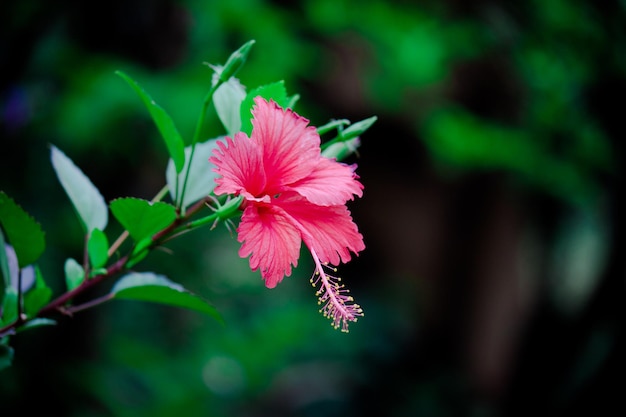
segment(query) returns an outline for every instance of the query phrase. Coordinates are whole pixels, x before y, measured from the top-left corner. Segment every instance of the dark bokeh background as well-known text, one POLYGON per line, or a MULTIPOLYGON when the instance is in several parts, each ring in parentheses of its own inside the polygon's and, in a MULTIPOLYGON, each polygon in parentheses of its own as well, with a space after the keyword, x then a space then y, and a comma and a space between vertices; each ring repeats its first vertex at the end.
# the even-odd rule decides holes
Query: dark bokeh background
MULTIPOLYGON (((624 98, 626 94, 626 7, 622 1, 409 1, 303 0, 292 2, 249 0, 219 1, 119 0, 100 2, 25 0, 0 3, 0 187, 42 223, 49 245, 40 265, 49 284, 60 293, 64 259, 81 256, 81 228, 50 166, 48 144, 58 146, 84 170, 108 201, 120 196, 152 197, 164 184, 165 148, 139 99, 113 71, 119 69, 131 75, 169 112, 188 141, 211 76, 203 62, 223 63, 229 53, 251 38, 258 41, 239 77, 248 88, 283 79, 289 92, 302 95, 295 109, 318 126, 335 117, 356 121, 376 114, 379 120, 364 136, 356 157, 366 196, 350 205, 368 248, 340 272, 367 314, 346 335, 333 330, 319 313, 308 278, 312 268, 305 253, 295 274, 270 291, 237 255, 237 242, 225 229, 196 231, 169 246, 174 254, 154 253, 139 268, 165 274, 213 302, 226 319, 225 327, 199 314, 156 305, 118 301, 61 321, 58 326, 24 333, 14 338, 15 365, 0 372, 0 417, 26 415, 42 409, 50 416, 361 416, 440 416, 615 415, 623 413, 624 289, 624 98)), ((223 134, 216 116, 210 112, 204 135, 208 138, 223 134)), ((113 220, 107 231, 111 240, 121 231, 113 220)))

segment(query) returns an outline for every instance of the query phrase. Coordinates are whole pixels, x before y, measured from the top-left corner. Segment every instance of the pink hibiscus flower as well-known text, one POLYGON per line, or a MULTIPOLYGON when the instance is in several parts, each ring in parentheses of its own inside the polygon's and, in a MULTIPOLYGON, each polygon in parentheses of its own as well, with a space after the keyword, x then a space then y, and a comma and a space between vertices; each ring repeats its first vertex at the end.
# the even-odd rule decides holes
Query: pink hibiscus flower
POLYGON ((244 132, 219 143, 210 160, 216 167, 214 171, 220 176, 216 181, 215 195, 230 194, 244 196, 242 219, 237 229, 238 241, 242 243, 239 253, 241 257, 248 257, 252 271, 259 269, 267 287, 274 288, 297 265, 302 241, 309 248, 316 267, 311 283, 320 287, 317 294, 323 307, 321 311, 332 320, 333 325, 347 332, 347 321, 354 321, 364 314, 338 279, 325 270, 334 270, 330 265, 348 262, 352 253, 357 254, 366 247, 346 205, 347 201, 362 195, 363 186, 357 179, 355 168, 322 156, 320 152, 320 138, 315 128, 308 125, 309 121, 289 109, 285 110, 272 101, 257 96, 253 110, 253 128, 250 139, 244 132))

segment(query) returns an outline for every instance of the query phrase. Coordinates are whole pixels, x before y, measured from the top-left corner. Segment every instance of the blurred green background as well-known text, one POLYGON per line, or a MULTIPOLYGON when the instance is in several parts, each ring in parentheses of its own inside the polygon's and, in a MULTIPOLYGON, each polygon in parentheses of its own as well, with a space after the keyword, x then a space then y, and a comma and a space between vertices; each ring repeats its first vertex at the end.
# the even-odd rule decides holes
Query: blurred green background
MULTIPOLYGON (((239 77, 248 88, 284 79, 289 94, 301 94, 295 110, 319 126, 336 117, 357 121, 377 114, 378 122, 364 135, 358 155, 351 157, 365 186, 365 196, 349 205, 368 248, 339 272, 366 313, 347 335, 333 330, 320 314, 308 278, 313 268, 305 251, 295 274, 271 291, 237 254, 238 244, 225 228, 196 231, 168 245, 174 254, 153 253, 137 269, 162 273, 211 301, 225 317, 225 326, 196 313, 151 304, 117 301, 60 321, 59 325, 14 336, 15 365, 0 372, 0 416, 42 415, 71 417, 112 416, 447 416, 607 415, 624 411, 623 391, 625 234, 623 98, 626 94, 626 3, 557 0, 518 2, 303 0, 291 2, 252 0, 139 0, 102 2, 11 0, 0 3, 0 187, 40 221, 49 245, 40 264, 50 286, 60 293, 64 259, 82 256, 81 227, 49 164, 49 143, 59 147, 83 169, 108 201, 121 196, 151 197, 163 186, 167 152, 139 99, 113 71, 120 69, 135 78, 170 115, 188 141, 212 75, 204 63, 220 64, 245 41, 258 41, 239 77)), ((207 139, 224 133, 212 110, 203 134, 207 139)), ((111 241, 120 231, 113 221, 107 232, 111 241)))

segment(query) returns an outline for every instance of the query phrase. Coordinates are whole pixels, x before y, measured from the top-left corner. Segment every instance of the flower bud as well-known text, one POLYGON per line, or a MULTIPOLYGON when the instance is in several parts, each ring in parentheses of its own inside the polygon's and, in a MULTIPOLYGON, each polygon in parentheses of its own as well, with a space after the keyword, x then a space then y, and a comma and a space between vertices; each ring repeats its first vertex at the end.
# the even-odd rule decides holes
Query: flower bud
POLYGON ((255 40, 250 40, 230 55, 223 68, 220 74, 220 81, 225 82, 236 73, 241 67, 244 63, 252 46, 255 42, 255 40))
POLYGON ((350 125, 341 132, 341 136, 343 140, 347 140, 362 135, 368 128, 372 126, 378 117, 374 116, 367 119, 365 119, 350 125))
POLYGON ((334 158, 338 161, 342 160, 353 153, 355 153, 357 149, 360 145, 360 137, 356 137, 345 141, 336 142, 325 148, 321 153, 323 157, 330 158, 334 158))

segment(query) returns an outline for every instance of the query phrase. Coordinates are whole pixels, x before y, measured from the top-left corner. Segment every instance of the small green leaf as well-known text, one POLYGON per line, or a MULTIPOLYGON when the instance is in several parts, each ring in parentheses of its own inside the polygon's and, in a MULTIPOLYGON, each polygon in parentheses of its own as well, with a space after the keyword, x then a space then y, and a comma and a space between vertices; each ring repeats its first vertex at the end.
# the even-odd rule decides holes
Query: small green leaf
MULTIPOLYGON (((240 110, 242 102, 246 96, 245 90, 237 78, 230 78, 230 80, 222 84, 215 92, 213 96, 213 101, 216 112, 227 132, 231 137, 241 130, 241 114, 240 110)), ((214 79, 218 76, 216 72, 214 79)))
POLYGON ((9 286, 11 282, 9 264, 6 249, 6 244, 2 227, 0 227, 0 275, 2 276, 2 280, 0 282, 0 305, 2 304, 4 297, 5 292, 5 288, 9 286))
POLYGON ((161 202, 152 203, 146 200, 130 198, 121 198, 114 200, 110 203, 110 208, 113 214, 120 223, 136 241, 150 237, 171 224, 176 218, 176 211, 175 207, 169 204, 161 202))
POLYGON ((254 98, 260 96, 269 101, 270 99, 276 102, 280 106, 284 108, 290 108, 295 102, 298 96, 287 97, 286 89, 283 81, 276 82, 261 86, 254 89, 249 92, 241 104, 241 130, 250 136, 252 129, 252 114, 251 112, 254 105, 254 98))
POLYGON ((174 161, 178 173, 182 172, 183 166, 185 161, 183 152, 184 142, 174 123, 166 111, 161 107, 130 77, 121 71, 115 73, 125 80, 136 92, 140 97, 150 114, 164 140, 170 156, 174 161))
POLYGON ((16 289, 10 286, 6 290, 4 299, 2 305, 2 323, 5 325, 9 324, 15 321, 17 318, 18 295, 16 289))
POLYGON ((17 329, 17 333, 21 332, 25 330, 31 329, 44 326, 56 325, 58 323, 54 320, 45 318, 38 318, 29 321, 22 326, 17 329))
MULTIPOLYGON (((185 148, 186 159, 185 166, 185 170, 187 170, 187 165, 191 163, 184 200, 181 207, 186 208, 191 204, 209 195, 213 190, 215 186, 215 179, 218 175, 212 170, 216 167, 208 161, 217 145, 218 138, 209 140, 203 143, 196 144, 193 161, 190 161, 191 149, 191 145, 185 148)), ((172 159, 170 160, 166 170, 166 180, 172 199, 175 198, 177 176, 172 159)), ((178 180, 178 187, 182 188, 184 179, 181 176, 178 180)))
POLYGON ((76 288, 84 282, 85 276, 84 269, 77 261, 72 258, 68 258, 65 263, 64 267, 65 273, 66 283, 68 291, 70 291, 76 288))
POLYGON ((39 268, 35 266, 35 285, 24 295, 24 308, 25 312, 28 317, 34 317, 50 300, 52 295, 52 291, 46 284, 39 268))
MULTIPOLYGON (((44 233, 38 223, 6 194, 0 191, 0 223, 9 242, 13 247, 16 253, 18 260, 18 264, 20 268, 28 265, 36 261, 44 251, 45 247, 44 233)), ((8 274, 5 278, 5 284, 7 284, 8 274)), ((3 275, 6 272, 3 267, 3 275)), ((1 249, 4 250, 4 244, 1 249)))
POLYGON ((91 267, 96 269, 100 268, 105 265, 108 259, 108 240, 105 234, 101 230, 96 228, 90 234, 87 246, 89 258, 91 263, 91 267))
POLYGON ((107 269, 105 268, 95 268, 97 269, 92 269, 90 272, 90 277, 94 277, 100 275, 106 274, 107 273, 107 269))
POLYGON ((14 355, 14 351, 12 347, 7 345, 7 344, 0 343, 0 370, 1 370, 10 366, 11 366, 13 359, 14 355))
POLYGON ((125 276, 118 281, 113 288, 111 293, 115 299, 122 299, 154 302, 173 306, 186 308, 207 314, 219 321, 223 323, 223 320, 215 308, 198 296, 188 291, 178 284, 171 281, 163 276, 148 272, 142 273, 131 273, 125 276))
POLYGON ((62 152, 57 148, 51 145, 51 160, 56 173, 59 180, 70 199, 88 233, 89 233, 95 228, 104 230, 108 221, 108 213, 106 204, 103 197, 98 190, 84 173, 62 152))

